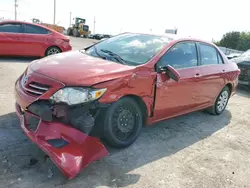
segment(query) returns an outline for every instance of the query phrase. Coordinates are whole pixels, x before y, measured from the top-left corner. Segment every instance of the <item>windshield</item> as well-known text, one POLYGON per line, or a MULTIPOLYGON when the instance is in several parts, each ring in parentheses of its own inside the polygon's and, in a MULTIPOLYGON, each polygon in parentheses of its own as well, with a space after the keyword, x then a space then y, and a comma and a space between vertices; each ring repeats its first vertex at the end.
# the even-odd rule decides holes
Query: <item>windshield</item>
POLYGON ((84 31, 88 31, 89 30, 89 26, 87 25, 83 25, 83 29, 84 31))
POLYGON ((117 58, 108 57, 111 55, 118 57, 123 60, 125 64, 130 65, 139 65, 144 64, 150 60, 154 56, 167 44, 173 39, 161 36, 157 36, 145 34, 137 34, 125 33, 127 34, 122 34, 102 41, 89 48, 85 52, 92 56, 99 57, 117 62, 117 58), (113 53, 104 53, 104 51, 108 51, 113 53))

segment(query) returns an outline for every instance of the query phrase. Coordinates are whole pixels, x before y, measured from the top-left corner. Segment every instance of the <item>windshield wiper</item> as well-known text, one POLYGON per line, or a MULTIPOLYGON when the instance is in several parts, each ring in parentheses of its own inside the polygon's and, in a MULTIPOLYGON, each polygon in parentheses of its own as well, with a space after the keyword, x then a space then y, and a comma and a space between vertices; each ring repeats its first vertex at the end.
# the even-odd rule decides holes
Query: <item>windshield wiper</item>
POLYGON ((94 44, 93 46, 94 50, 97 55, 103 59, 105 59, 105 57, 101 56, 98 52, 96 47, 95 46, 94 44))
POLYGON ((125 60, 122 58, 117 54, 109 50, 104 49, 100 49, 100 51, 101 51, 108 54, 118 60, 120 63, 125 64, 126 64, 125 60))

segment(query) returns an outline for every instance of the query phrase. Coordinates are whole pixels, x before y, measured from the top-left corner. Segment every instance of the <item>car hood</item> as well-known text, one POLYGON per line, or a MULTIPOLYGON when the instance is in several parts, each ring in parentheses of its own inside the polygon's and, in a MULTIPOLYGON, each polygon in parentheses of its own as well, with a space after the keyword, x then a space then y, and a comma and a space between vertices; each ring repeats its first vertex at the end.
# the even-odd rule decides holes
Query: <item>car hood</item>
POLYGON ((250 61, 250 58, 248 57, 244 57, 238 56, 240 57, 236 57, 229 60, 233 62, 235 63, 238 63, 246 61, 250 61))
POLYGON ((90 56, 79 51, 72 51, 49 56, 35 61, 31 63, 30 68, 34 71, 64 83, 66 85, 90 86, 98 83, 122 77, 129 75, 134 68, 133 66, 129 66, 110 61, 90 56))

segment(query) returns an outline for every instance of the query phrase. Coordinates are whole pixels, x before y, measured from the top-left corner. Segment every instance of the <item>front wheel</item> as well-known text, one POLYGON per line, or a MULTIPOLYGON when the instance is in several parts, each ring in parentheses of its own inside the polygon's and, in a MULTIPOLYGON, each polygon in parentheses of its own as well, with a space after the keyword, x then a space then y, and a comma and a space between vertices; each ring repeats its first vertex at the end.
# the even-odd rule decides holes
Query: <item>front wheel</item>
POLYGON ((128 98, 123 98, 116 102, 109 107, 104 119, 104 135, 105 139, 108 143, 110 145, 117 148, 123 148, 127 147, 133 143, 137 138, 139 135, 143 125, 143 117, 142 112, 139 106, 135 100, 131 98, 127 97, 128 98))
POLYGON ((208 109, 208 111, 212 114, 216 115, 220 115, 225 109, 228 103, 228 102, 230 95, 230 88, 229 90, 228 86, 225 86, 220 93, 215 102, 213 106, 208 109))
POLYGON ((73 34, 72 28, 68 28, 67 30, 67 34, 68 36, 72 36, 73 34))

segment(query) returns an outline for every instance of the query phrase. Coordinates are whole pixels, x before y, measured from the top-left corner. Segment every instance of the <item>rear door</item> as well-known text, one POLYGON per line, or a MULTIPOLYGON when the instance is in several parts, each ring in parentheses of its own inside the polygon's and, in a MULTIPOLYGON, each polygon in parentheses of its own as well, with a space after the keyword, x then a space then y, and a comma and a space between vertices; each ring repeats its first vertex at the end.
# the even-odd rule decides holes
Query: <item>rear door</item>
POLYGON ((24 32, 23 37, 25 40, 25 46, 23 49, 23 53, 32 56, 42 56, 45 54, 45 50, 46 50, 49 44, 50 37, 51 33, 52 32, 44 28, 34 25, 28 24, 24 24, 24 32))
POLYGON ((173 67, 179 72, 180 76, 180 80, 177 82, 171 79, 164 73, 157 73, 156 93, 155 98, 154 119, 159 120, 164 119, 191 111, 197 108, 196 97, 198 94, 196 77, 200 75, 200 72, 198 64, 198 59, 196 43, 191 41, 184 41, 176 44, 169 50, 162 57, 156 65, 156 70, 161 66, 171 65, 173 67))
POLYGON ((205 106, 213 103, 219 93, 225 84, 225 77, 226 67, 220 54, 218 50, 213 46, 209 44, 201 42, 198 43, 200 58, 201 66, 200 71, 201 69, 201 74, 199 78, 199 86, 198 86, 200 91, 198 99, 200 104, 205 106))
POLYGON ((0 55, 24 55, 22 54, 23 42, 22 36, 23 30, 23 25, 19 23, 14 23, 8 22, 10 23, 3 22, 5 23, 0 23, 0 55))

